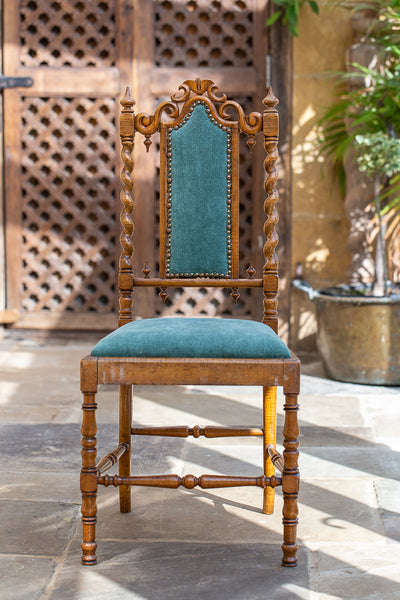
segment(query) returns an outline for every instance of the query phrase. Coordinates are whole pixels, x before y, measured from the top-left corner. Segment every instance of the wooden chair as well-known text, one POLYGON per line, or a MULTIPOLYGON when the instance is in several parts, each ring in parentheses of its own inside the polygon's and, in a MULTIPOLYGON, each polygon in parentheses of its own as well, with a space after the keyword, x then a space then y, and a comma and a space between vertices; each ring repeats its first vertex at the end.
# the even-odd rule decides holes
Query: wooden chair
POLYGON ((275 486, 283 485, 283 566, 296 566, 297 497, 299 488, 297 403, 300 364, 277 334, 278 261, 275 251, 278 239, 275 229, 278 219, 276 201, 278 123, 277 100, 270 89, 264 101, 264 114, 254 112, 246 116, 241 106, 220 93, 211 80, 184 81, 170 101, 161 102, 153 115, 133 114, 134 101, 128 89, 121 103, 120 132, 122 144, 122 250, 119 275, 120 303, 119 328, 101 340, 81 363, 81 388, 83 395, 81 492, 83 530, 82 563, 96 564, 96 498, 98 485, 119 487, 121 512, 131 512, 130 485, 193 489, 196 485, 204 489, 239 486, 259 486, 263 491, 263 513, 273 513, 275 486), (132 426, 132 384, 187 385, 246 385, 263 387, 263 427, 173 426, 132 426), (159 435, 185 437, 263 436, 264 446, 263 474, 258 477, 173 475, 137 476, 131 474, 131 435, 159 435), (198 318, 162 318, 133 320, 133 288, 159 287, 164 299, 169 287, 229 287, 235 300, 240 288, 262 288, 264 296, 264 322, 238 319, 198 318), (151 134, 160 131, 160 271, 158 277, 150 277, 151 270, 145 265, 142 277, 134 277, 132 263, 134 247, 132 242, 134 205, 131 155, 135 131, 145 136, 145 145, 151 144, 151 134), (239 278, 239 206, 239 163, 238 142, 239 130, 247 134, 250 148, 254 145, 256 133, 263 133, 265 150, 265 260, 262 277, 256 278, 252 266, 247 271, 248 278, 239 278), (99 385, 119 384, 119 445, 96 463, 96 393, 99 385), (285 397, 284 449, 283 456, 276 451, 276 386, 283 386, 285 397), (117 461, 119 475, 105 474, 117 461), (275 476, 274 465, 281 471, 281 477, 275 476))

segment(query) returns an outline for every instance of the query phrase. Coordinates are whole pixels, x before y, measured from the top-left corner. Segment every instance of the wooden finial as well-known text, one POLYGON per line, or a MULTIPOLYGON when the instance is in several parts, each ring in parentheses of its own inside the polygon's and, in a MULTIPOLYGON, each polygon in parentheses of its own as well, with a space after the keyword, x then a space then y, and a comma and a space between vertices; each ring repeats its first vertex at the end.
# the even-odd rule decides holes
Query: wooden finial
POLYGON ((254 279, 256 272, 256 270, 251 262, 250 263, 248 268, 246 271, 247 275, 249 279, 254 279))
POLYGON ((145 278, 149 278, 150 272, 151 274, 151 269, 148 265, 148 263, 149 262, 145 261, 145 265, 142 270, 143 273, 145 278))
POLYGON ((271 85, 268 89, 266 97, 264 98, 262 102, 267 108, 268 109, 274 109, 275 107, 279 102, 279 101, 275 96, 273 92, 271 85))
POLYGON ((165 287, 161 287, 161 292, 160 290, 159 296, 161 297, 162 303, 163 304, 165 304, 166 300, 168 297, 167 288, 165 287))
POLYGON ((237 287, 233 287, 232 289, 231 296, 233 300, 234 303, 237 304, 238 299, 240 295, 240 294, 237 287))
POLYGON ((123 107, 123 112, 129 112, 136 103, 135 101, 131 95, 129 86, 127 86, 125 91, 125 95, 123 97, 120 101, 120 103, 123 107))
POLYGON ((250 151, 251 152, 252 152, 256 143, 255 136, 252 134, 250 134, 247 141, 247 145, 250 151))

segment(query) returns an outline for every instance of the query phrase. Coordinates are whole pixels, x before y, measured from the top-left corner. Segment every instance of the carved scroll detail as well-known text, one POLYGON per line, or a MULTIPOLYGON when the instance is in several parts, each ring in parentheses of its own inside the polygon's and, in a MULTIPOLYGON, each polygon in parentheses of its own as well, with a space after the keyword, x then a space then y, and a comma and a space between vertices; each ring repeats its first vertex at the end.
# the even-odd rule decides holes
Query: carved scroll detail
POLYGON ((134 249, 132 240, 132 236, 134 229, 132 214, 134 210, 133 189, 133 181, 132 177, 133 163, 132 154, 134 142, 134 114, 133 107, 135 103, 134 99, 131 97, 129 88, 126 88, 126 92, 121 101, 122 108, 120 118, 120 132, 122 148, 121 155, 123 165, 121 173, 122 187, 120 198, 123 205, 120 218, 122 226, 120 238, 122 249, 120 257, 120 276, 119 280, 120 296, 120 311, 119 326, 120 326, 132 320, 133 296, 133 273, 132 258, 134 249))
MULTIPOLYGON (((238 118, 241 130, 245 133, 252 136, 256 133, 261 130, 262 123, 261 114, 256 112, 253 112, 246 116, 242 107, 236 101, 228 100, 222 104, 219 108, 218 112, 221 117, 225 119, 229 120, 230 116, 229 112, 226 110, 230 107, 234 109, 237 113, 238 118)), ((253 138, 251 141, 251 145, 254 145, 255 141, 253 138)))
POLYGON ((171 95, 171 99, 175 102, 186 102, 189 98, 192 91, 196 95, 202 95, 207 94, 212 101, 218 103, 222 103, 227 100, 227 96, 223 93, 217 94, 218 87, 210 80, 202 80, 198 78, 195 80, 187 80, 179 86, 178 91, 171 95))
POLYGON ((263 322, 267 324, 277 332, 277 298, 278 276, 278 259, 275 251, 278 241, 278 235, 276 231, 276 226, 278 222, 278 215, 275 206, 279 194, 276 187, 277 177, 276 163, 278 159, 278 112, 276 108, 278 101, 270 87, 267 94, 262 103, 267 107, 263 114, 264 145, 267 155, 264 162, 265 176, 264 186, 266 194, 264 209, 266 216, 264 227, 266 242, 264 246, 265 263, 263 268, 264 282, 264 315, 263 322))
POLYGON ((172 94, 171 99, 160 104, 152 116, 145 113, 139 113, 135 118, 135 129, 146 136, 153 135, 159 128, 163 113, 172 120, 171 126, 181 120, 194 102, 201 100, 209 107, 213 115, 223 126, 235 122, 229 109, 236 111, 241 130, 250 136, 250 147, 254 145, 255 141, 253 136, 262 129, 262 115, 257 112, 253 112, 246 116, 242 107, 234 101, 228 100, 226 94, 218 92, 216 85, 211 80, 186 80, 178 89, 177 93, 172 94))
POLYGON ((139 113, 135 118, 135 129, 146 136, 146 138, 157 131, 161 121, 161 117, 164 112, 172 119, 177 119, 179 116, 179 106, 169 101, 167 101, 159 104, 154 114, 152 116, 145 113, 139 113))

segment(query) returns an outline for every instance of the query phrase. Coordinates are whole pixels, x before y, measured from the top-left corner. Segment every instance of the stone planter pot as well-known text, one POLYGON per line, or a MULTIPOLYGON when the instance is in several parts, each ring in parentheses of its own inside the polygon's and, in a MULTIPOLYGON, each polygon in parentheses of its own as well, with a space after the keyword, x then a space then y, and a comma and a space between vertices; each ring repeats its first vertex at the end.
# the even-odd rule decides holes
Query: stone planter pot
POLYGON ((315 290, 307 283, 301 280, 294 280, 292 285, 306 293, 316 306, 318 327, 317 339, 318 349, 328 376, 336 380, 362 384, 387 385, 400 385, 400 293, 384 297, 361 296, 363 289, 344 286, 315 290))

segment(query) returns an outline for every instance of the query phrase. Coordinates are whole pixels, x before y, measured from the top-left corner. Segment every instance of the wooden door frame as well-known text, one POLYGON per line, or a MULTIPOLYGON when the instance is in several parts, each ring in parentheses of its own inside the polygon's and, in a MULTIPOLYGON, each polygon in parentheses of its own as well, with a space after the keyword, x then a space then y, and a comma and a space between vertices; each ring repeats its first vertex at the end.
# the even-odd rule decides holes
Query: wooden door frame
MULTIPOLYGON (((14 182, 19 182, 21 163, 21 112, 19 108, 22 95, 26 97, 56 96, 67 97, 111 97, 117 100, 123 95, 124 87, 133 80, 132 40, 133 20, 133 7, 132 0, 117 0, 117 22, 116 29, 117 51, 117 66, 100 69, 82 66, 75 72, 71 71, 68 78, 64 77, 65 70, 57 67, 25 67, 20 65, 19 56, 19 3, 12 0, 2 0, 4 44, 8 48, 3 61, 3 71, 9 76, 32 77, 33 87, 22 89, 8 89, 3 92, 4 149, 6 149, 3 169, 6 174, 3 190, 4 194, 3 200, 5 229, 4 238, 5 256, 5 310, 0 321, 7 322, 16 328, 94 329, 99 327, 99 313, 62 313, 61 317, 56 313, 43 314, 39 312, 26 315, 20 310, 21 280, 21 251, 22 235, 21 220, 22 208, 21 187, 14 182), (5 198, 12 198, 13 202, 6 202, 5 198)), ((117 313, 100 315, 103 329, 114 328, 117 322, 117 313)), ((120 160, 117 170, 117 185, 119 189, 119 173, 121 165, 120 160)), ((115 213, 119 214, 119 198, 117 200, 115 213)), ((116 263, 118 262, 119 248, 117 243, 116 263)))

